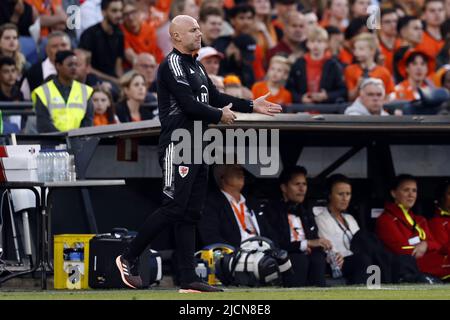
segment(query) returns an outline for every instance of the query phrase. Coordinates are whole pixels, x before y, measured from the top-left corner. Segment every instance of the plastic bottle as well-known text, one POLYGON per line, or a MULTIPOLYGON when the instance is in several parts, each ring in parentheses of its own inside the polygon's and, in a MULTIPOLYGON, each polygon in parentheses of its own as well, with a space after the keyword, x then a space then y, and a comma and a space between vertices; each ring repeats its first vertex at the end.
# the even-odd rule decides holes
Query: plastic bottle
POLYGON ((44 182, 45 180, 45 163, 44 165, 45 158, 45 154, 43 150, 40 150, 37 156, 36 155, 37 171, 38 181, 40 182, 44 182))
POLYGON ((69 155, 68 164, 68 181, 76 181, 76 173, 75 160, 74 155, 69 155))
POLYGON ((337 262, 337 256, 335 251, 329 250, 327 253, 332 273, 332 276, 334 279, 343 277, 342 276, 342 272, 337 262))

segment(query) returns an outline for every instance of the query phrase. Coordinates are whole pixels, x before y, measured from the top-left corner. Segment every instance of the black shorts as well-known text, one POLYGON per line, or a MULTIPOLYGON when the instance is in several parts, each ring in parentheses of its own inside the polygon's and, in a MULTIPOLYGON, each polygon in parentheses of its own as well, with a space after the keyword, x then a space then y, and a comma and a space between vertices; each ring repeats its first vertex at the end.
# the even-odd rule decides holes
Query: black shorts
POLYGON ((163 206, 170 207, 173 214, 181 218, 182 217, 197 221, 200 219, 206 197, 208 184, 208 165, 204 164, 173 164, 174 143, 169 144, 160 160, 163 176, 163 206))

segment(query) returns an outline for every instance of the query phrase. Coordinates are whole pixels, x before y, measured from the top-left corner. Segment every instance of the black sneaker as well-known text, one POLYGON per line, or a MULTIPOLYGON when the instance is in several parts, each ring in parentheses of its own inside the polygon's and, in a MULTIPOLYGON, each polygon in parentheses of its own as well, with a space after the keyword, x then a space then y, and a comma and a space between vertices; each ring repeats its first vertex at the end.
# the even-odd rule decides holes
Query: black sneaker
POLYGON ((129 287, 134 289, 138 289, 143 288, 143 285, 141 277, 137 274, 133 274, 132 270, 134 266, 128 261, 129 260, 124 259, 121 255, 116 258, 116 264, 118 268, 121 275, 122 281, 129 287))
POLYGON ((225 290, 210 285, 205 282, 201 281, 196 281, 188 284, 182 284, 178 292, 181 293, 193 293, 212 292, 222 292, 225 290))

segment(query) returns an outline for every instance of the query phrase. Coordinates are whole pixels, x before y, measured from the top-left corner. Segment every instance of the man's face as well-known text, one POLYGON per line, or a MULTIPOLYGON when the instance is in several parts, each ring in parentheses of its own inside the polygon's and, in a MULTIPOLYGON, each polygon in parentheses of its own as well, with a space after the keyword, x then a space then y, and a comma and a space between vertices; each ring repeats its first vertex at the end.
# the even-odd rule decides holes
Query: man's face
POLYGON ((225 176, 224 174, 223 180, 224 184, 233 189, 236 191, 241 192, 244 186, 245 182, 245 177, 244 170, 238 165, 232 165, 229 169, 228 167, 225 176))
POLYGON ((139 13, 137 9, 134 5, 128 4, 126 4, 123 8, 122 17, 123 15, 123 23, 126 29, 132 30, 136 29, 140 26, 141 22, 141 19, 139 13))
POLYGON ((382 88, 378 85, 373 84, 369 84, 362 89, 359 97, 361 102, 367 109, 371 114, 376 115, 380 115, 383 107, 384 97, 382 88))
POLYGON ((394 12, 392 13, 386 14, 381 17, 381 32, 386 35, 392 37, 396 36, 397 35, 397 31, 398 15, 394 12))
POLYGON ((185 21, 182 28, 180 27, 178 31, 180 44, 182 48, 188 52, 192 53, 199 50, 201 47, 201 41, 202 33, 198 24, 195 19, 191 19, 185 21))
POLYGON ((196 0, 186 0, 184 9, 182 13, 183 14, 190 16, 195 19, 197 20, 198 18, 199 12, 199 8, 195 1, 196 0))
POLYGON ((237 34, 248 32, 248 30, 250 30, 253 25, 254 21, 254 16, 252 12, 243 12, 245 13, 240 13, 236 15, 237 16, 231 19, 231 23, 233 26, 237 34))
POLYGON ((408 64, 406 69, 409 76, 411 78, 415 81, 420 82, 424 81, 427 75, 428 70, 428 66, 426 61, 420 56, 416 56, 414 60, 409 64, 408 64))
POLYGON ((115 1, 110 3, 108 7, 103 11, 102 12, 104 17, 108 22, 110 24, 115 26, 119 24, 121 22, 122 18, 123 5, 121 1, 115 1))
POLYGON ((207 72, 207 74, 217 75, 219 70, 220 64, 220 58, 217 56, 208 56, 210 57, 206 57, 201 60, 202 65, 204 66, 207 72))
POLYGON ((343 43, 345 39, 343 34, 331 34, 329 40, 329 47, 332 53, 337 55, 343 46, 343 43))
POLYGON ((216 40, 220 35, 222 30, 223 20, 221 16, 211 15, 207 17, 205 22, 200 22, 201 32, 202 32, 204 37, 209 40, 212 41, 216 40))
POLYGON ((144 75, 146 82, 147 86, 151 85, 155 78, 157 66, 157 64, 154 58, 148 57, 139 57, 134 67, 134 69, 141 74, 144 75))
POLYGON ((297 11, 297 6, 295 3, 286 5, 285 4, 277 3, 276 2, 275 7, 277 15, 282 21, 286 21, 289 14, 291 12, 297 11))
POLYGON ((14 85, 16 83, 18 75, 16 66, 14 65, 3 65, 0 70, 0 82, 5 85, 10 87, 14 85))
POLYGON ((289 14, 289 20, 285 27, 284 31, 285 33, 286 38, 291 42, 295 43, 299 43, 303 41, 306 36, 305 24, 304 17, 301 13, 295 13, 289 14))
POLYGON ((86 56, 82 53, 79 51, 75 51, 75 52, 77 59, 77 79, 84 79, 87 75, 89 71, 89 67, 87 63, 86 62, 86 56))
POLYGON ((304 15, 304 20, 306 32, 304 33, 308 34, 309 30, 318 25, 318 19, 317 15, 313 12, 311 12, 304 15))
POLYGON ((50 39, 49 40, 47 44, 46 49, 47 56, 48 56, 50 61, 54 64, 55 59, 57 51, 64 51, 69 50, 71 49, 71 45, 70 41, 68 37, 62 36, 64 37, 54 37, 50 39))
POLYGON ((362 17, 368 15, 367 10, 370 4, 370 0, 356 0, 352 6, 352 12, 354 17, 362 17))
POLYGON ((348 1, 346 0, 333 0, 332 4, 330 8, 331 15, 339 19, 343 19, 347 18, 349 10, 348 3, 348 1))
POLYGON ((306 178, 303 174, 299 174, 291 178, 287 184, 282 184, 281 189, 283 196, 286 200, 296 203, 303 203, 307 192, 307 182, 306 178))
POLYGON ((402 33, 405 39, 406 40, 413 43, 417 44, 421 42, 422 41, 423 33, 423 28, 421 20, 417 19, 416 20, 412 20, 404 29, 404 33, 403 31, 402 33))
POLYGON ((445 20, 445 15, 446 17, 445 11, 444 4, 440 2, 431 2, 426 5, 426 9, 424 15, 424 19, 427 25, 429 25, 439 27, 445 20))
POLYGON ((74 80, 77 76, 77 72, 78 60, 76 56, 71 56, 67 58, 60 64, 57 64, 56 67, 59 75, 66 79, 70 79, 74 80))

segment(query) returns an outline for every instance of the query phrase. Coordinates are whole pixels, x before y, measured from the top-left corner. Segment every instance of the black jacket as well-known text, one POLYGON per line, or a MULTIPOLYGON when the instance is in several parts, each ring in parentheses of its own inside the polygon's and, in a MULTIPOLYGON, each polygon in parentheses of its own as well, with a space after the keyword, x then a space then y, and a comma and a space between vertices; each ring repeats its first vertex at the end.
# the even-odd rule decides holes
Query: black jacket
POLYGON ((253 111, 251 102, 243 99, 239 99, 219 92, 207 75, 206 71, 201 63, 197 61, 195 56, 184 54, 175 49, 163 60, 158 69, 157 85, 159 116, 161 124, 161 130, 159 142, 160 157, 171 141, 171 136, 173 131, 180 128, 187 129, 190 133, 194 133, 194 121, 201 121, 203 131, 209 123, 219 124, 223 112, 219 109, 233 102, 232 111, 251 112, 253 111))
MULTIPOLYGON (((231 245, 236 248, 240 248, 241 236, 239 226, 237 222, 232 208, 228 200, 222 192, 219 191, 210 193, 208 195, 202 217, 198 225, 201 245, 204 246, 216 243, 223 243, 231 245)), ((271 238, 270 230, 265 219, 261 205, 246 198, 246 206, 256 215, 256 219, 260 230, 260 236, 271 238)))
POLYGON ((290 228, 288 218, 288 213, 294 214, 300 217, 305 234, 307 240, 311 240, 318 239, 318 228, 315 221, 313 213, 309 210, 306 210, 304 206, 300 204, 295 206, 295 205, 288 203, 281 199, 275 200, 269 202, 264 211, 264 215, 271 228, 271 232, 273 239, 281 249, 283 249, 289 252, 300 252, 300 241, 291 242, 290 228))
MULTIPOLYGON (((342 102, 347 100, 347 89, 344 81, 342 68, 335 59, 329 59, 324 63, 320 83, 320 89, 324 89, 327 93, 328 99, 322 103, 333 103, 341 101, 342 102)), ((285 87, 292 93, 294 103, 301 103, 301 98, 307 91, 307 84, 306 61, 304 58, 298 58, 292 67, 285 87)))
MULTIPOLYGON (((123 100, 117 104, 116 107, 116 114, 122 124, 123 123, 132 122, 131 114, 127 105, 126 100, 123 100)), ((140 116, 142 121, 146 120, 150 120, 154 117, 153 113, 153 109, 141 106, 139 109, 140 116)))

